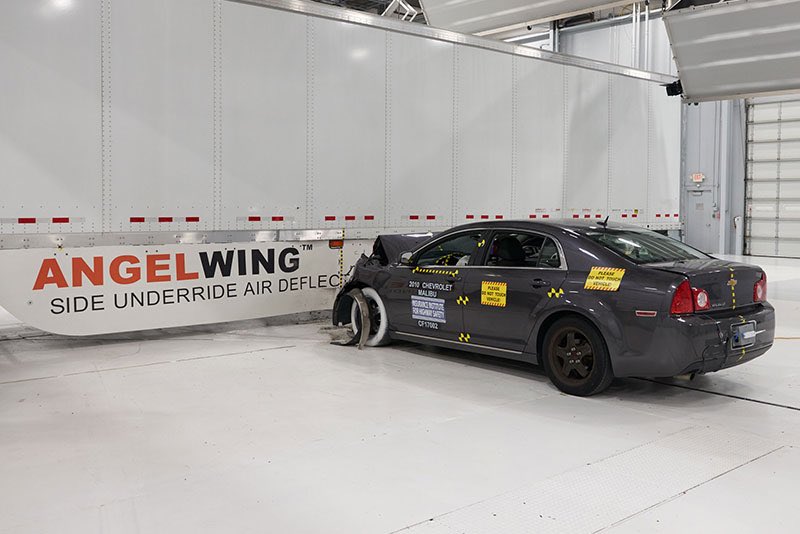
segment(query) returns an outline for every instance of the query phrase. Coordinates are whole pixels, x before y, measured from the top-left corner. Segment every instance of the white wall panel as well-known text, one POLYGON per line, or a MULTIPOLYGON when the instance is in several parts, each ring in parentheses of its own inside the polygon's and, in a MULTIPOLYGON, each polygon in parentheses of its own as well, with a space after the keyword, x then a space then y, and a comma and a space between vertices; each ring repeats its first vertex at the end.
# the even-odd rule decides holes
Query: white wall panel
POLYGON ((515 187, 513 203, 514 207, 513 218, 529 218, 534 214, 538 219, 545 215, 553 218, 560 217, 563 199, 564 167, 564 66, 523 58, 514 58, 515 68, 514 148, 514 177, 515 187), (542 98, 543 93, 549 96, 542 98))
MULTIPOLYGON (((647 144, 648 140, 648 84, 637 80, 611 76, 610 80, 611 86, 610 111, 610 182, 609 215, 615 220, 625 219, 629 222, 636 222, 640 218, 644 219, 647 204, 648 188, 647 144)), ((677 173, 673 178, 677 182, 679 178, 677 173)))
POLYGON ((226 228, 306 227, 306 17, 230 2, 223 2, 222 59, 222 221, 226 228))
POLYGON ((388 107, 389 133, 387 139, 389 155, 386 193, 387 225, 391 227, 424 226, 451 226, 453 173, 452 157, 453 147, 453 44, 421 39, 401 34, 389 34, 389 47, 387 54, 390 87, 388 93, 390 100, 388 107))
POLYGON ((309 108, 312 145, 310 154, 313 177, 312 191, 313 205, 307 207, 310 215, 308 224, 311 228, 352 226, 365 227, 364 217, 382 217, 384 211, 385 139, 385 31, 329 20, 310 18, 310 27, 313 53, 309 66, 312 101, 309 108), (335 216, 335 221, 325 220, 335 216))
POLYGON ((649 175, 647 220, 656 221, 659 214, 672 214, 673 218, 679 211, 680 167, 680 132, 681 126, 680 109, 681 103, 680 99, 667 96, 663 87, 651 83, 648 87, 651 110, 648 140, 648 162, 649 175))
POLYGON ((137 0, 114 2, 111 33, 112 135, 112 188, 113 209, 111 226, 113 230, 135 230, 181 228, 212 228, 213 200, 213 25, 212 2, 199 2, 192 0, 137 0), (174 223, 165 225, 157 223, 131 224, 130 217, 173 217, 200 216, 199 224, 174 223))
POLYGON ((456 223, 467 222, 467 215, 478 217, 486 215, 493 219, 499 217, 511 217, 511 170, 512 154, 511 143, 512 77, 511 56, 474 48, 465 47, 457 49, 456 69, 457 73, 456 104, 456 188, 457 208, 453 218, 456 223))
POLYGON ((100 231, 102 199, 101 172, 101 87, 99 61, 100 53, 100 0, 67 3, 20 1, 4 2, 0 25, 0 174, 2 181, 0 196, 0 233, 48 233, 72 231, 100 231), (51 224, 54 217, 83 220, 66 224, 51 224), (18 218, 36 219, 38 224, 18 224, 18 218))
POLYGON ((608 196, 607 180, 609 173, 608 159, 609 117, 609 93, 608 74, 593 71, 577 69, 569 69, 567 87, 567 152, 565 218, 577 215, 582 218, 587 216, 591 218, 606 211, 608 196))

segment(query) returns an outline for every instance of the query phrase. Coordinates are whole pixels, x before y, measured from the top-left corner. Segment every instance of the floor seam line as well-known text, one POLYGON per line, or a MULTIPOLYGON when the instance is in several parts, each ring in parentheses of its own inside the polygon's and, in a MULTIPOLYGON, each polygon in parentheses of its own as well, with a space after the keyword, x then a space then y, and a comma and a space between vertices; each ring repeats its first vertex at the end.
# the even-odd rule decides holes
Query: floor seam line
POLYGON ((662 505, 672 501, 704 485, 720 478, 739 469, 785 448, 787 446, 781 446, 766 452, 731 468, 708 479, 658 502, 634 513, 629 515, 622 519, 592 532, 592 534, 597 534, 619 525, 643 513, 656 508, 662 505))

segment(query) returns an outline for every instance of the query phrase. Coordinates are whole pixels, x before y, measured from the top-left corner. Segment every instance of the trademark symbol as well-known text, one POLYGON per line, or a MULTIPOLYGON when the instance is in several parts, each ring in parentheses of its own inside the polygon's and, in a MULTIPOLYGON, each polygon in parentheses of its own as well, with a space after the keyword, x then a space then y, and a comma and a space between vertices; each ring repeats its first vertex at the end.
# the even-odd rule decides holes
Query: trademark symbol
POLYGON ((313 250, 313 244, 301 244, 302 250, 313 250))

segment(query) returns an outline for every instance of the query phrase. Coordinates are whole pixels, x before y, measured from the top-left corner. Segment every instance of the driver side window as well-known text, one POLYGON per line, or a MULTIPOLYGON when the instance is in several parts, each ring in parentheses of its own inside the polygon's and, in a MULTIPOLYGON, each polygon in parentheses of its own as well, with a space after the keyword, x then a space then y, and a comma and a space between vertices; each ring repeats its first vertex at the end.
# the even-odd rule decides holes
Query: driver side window
POLYGON ((422 266, 456 266, 467 265, 481 238, 481 232, 475 232, 473 233, 464 233, 438 242, 422 251, 416 258, 415 265, 422 266))
POLYGON ((497 232, 489 249, 486 264, 490 266, 513 267, 556 268, 561 267, 561 261, 559 251, 553 239, 542 235, 523 232, 497 232))

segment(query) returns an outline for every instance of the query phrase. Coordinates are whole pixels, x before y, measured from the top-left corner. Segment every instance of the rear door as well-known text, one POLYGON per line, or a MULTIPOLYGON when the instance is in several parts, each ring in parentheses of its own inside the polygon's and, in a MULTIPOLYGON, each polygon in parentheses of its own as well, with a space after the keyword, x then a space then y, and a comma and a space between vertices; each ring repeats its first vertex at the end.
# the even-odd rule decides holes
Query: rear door
POLYGON ((476 250, 485 243, 482 230, 469 230, 445 236, 426 246, 413 255, 410 266, 397 266, 390 268, 392 276, 385 289, 385 297, 391 319, 392 329, 404 333, 457 341, 463 329, 462 309, 459 298, 462 292, 465 268, 472 263, 476 250))
POLYGON ((463 289, 464 333, 469 336, 469 343, 516 352, 521 352, 525 347, 533 325, 535 316, 553 301, 563 298, 562 284, 566 277, 566 266, 560 246, 554 238, 539 233, 511 230, 503 230, 492 233, 490 244, 479 265, 465 271, 463 289))

